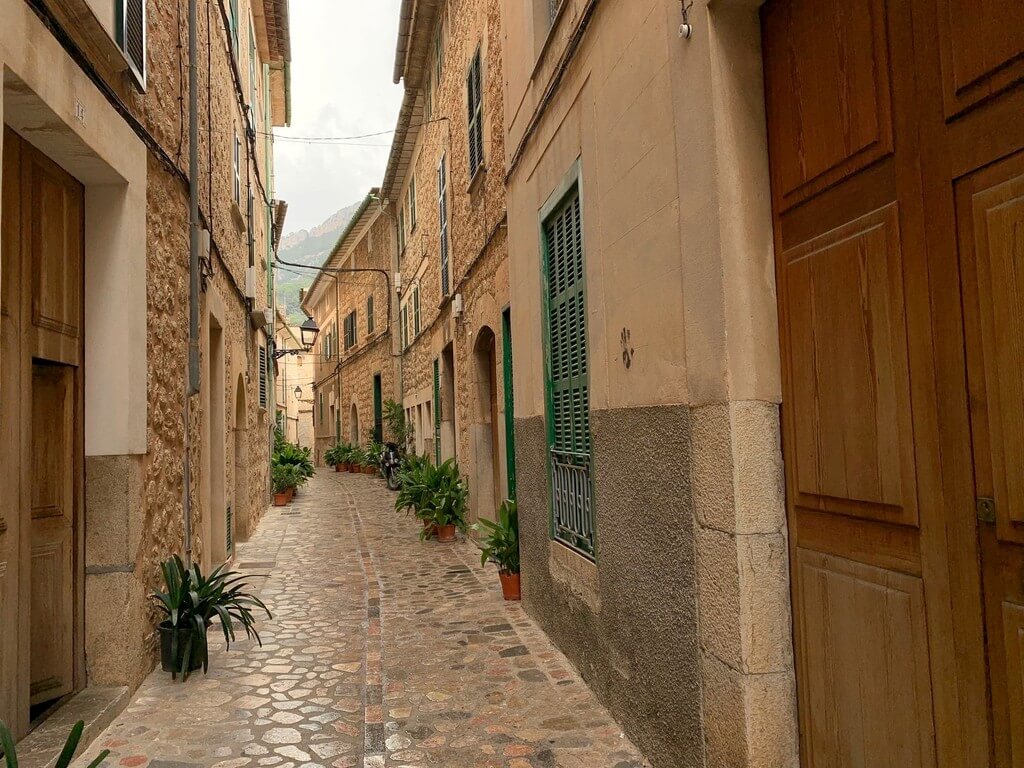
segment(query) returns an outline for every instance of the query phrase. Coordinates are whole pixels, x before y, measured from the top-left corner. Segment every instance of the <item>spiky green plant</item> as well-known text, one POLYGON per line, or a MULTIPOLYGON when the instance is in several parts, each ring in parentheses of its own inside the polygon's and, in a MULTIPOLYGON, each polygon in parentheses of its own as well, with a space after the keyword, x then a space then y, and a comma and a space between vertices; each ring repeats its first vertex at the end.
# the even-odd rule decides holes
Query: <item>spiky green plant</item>
MULTIPOLYGON (((73 758, 82 736, 85 726, 84 721, 78 721, 73 727, 53 768, 68 768, 73 758)), ((0 748, 3 752, 6 768, 18 768, 18 759, 12 734, 5 723, 0 719, 0 748)), ((87 768, 97 768, 110 754, 110 750, 104 750, 89 764, 87 768)))
POLYGON ((507 574, 516 574, 520 572, 519 529, 517 505, 514 500, 508 499, 502 503, 498 510, 496 522, 481 518, 472 528, 483 535, 480 545, 482 566, 489 562, 496 564, 500 572, 507 574))
MULTIPOLYGON (((227 565, 221 565, 208 575, 204 575, 197 563, 187 568, 181 558, 176 555, 161 564, 166 592, 154 591, 150 596, 165 615, 170 626, 175 629, 190 629, 182 657, 181 672, 185 679, 195 652, 202 659, 204 674, 208 669, 208 648, 206 632, 215 617, 219 617, 227 648, 236 639, 235 622, 240 623, 247 637, 262 645, 256 626, 254 610, 261 609, 271 619, 271 612, 261 600, 251 593, 244 574, 227 570, 227 565)), ((178 658, 178 632, 172 633, 172 658, 178 658)))
MULTIPOLYGON (((468 487, 454 459, 449 459, 431 472, 427 477, 428 491, 425 496, 425 503, 422 515, 439 527, 454 525, 461 531, 466 532, 466 512, 468 497, 468 487)), ((423 537, 428 534, 424 530, 423 537)))

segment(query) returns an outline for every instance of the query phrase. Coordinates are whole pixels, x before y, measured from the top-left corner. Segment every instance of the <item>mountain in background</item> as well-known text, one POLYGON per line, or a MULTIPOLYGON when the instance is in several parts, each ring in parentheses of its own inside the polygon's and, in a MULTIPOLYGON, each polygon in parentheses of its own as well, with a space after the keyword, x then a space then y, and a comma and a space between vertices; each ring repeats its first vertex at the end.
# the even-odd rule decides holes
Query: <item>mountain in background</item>
MULTIPOLYGON (((299 230, 283 237, 278 250, 280 260, 311 266, 322 266, 359 207, 358 201, 338 211, 312 230, 299 230)), ((289 322, 299 325, 306 319, 300 307, 299 290, 308 288, 317 273, 313 270, 297 269, 279 264, 277 268, 277 299, 279 304, 285 306, 289 322)))

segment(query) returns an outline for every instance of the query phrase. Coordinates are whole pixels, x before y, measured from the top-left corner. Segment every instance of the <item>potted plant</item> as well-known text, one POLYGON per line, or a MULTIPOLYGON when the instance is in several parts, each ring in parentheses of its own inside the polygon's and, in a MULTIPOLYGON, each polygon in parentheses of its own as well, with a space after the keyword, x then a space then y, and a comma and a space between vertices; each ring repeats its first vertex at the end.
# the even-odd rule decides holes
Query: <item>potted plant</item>
POLYGON ((429 491, 424 510, 428 518, 437 528, 438 542, 449 543, 456 541, 456 531, 466 531, 466 509, 468 494, 468 489, 464 480, 454 459, 450 459, 432 471, 429 477, 429 491))
POLYGON ((482 535, 481 550, 481 566, 492 561, 498 568, 504 599, 510 601, 521 600, 518 516, 517 505, 514 500, 508 499, 502 503, 498 510, 496 522, 481 518, 472 528, 482 535))
MULTIPOLYGON (((84 730, 85 722, 80 720, 73 727, 53 768, 68 768, 73 759, 84 730)), ((0 748, 4 756, 6 768, 18 768, 18 761, 16 749, 12 734, 4 722, 0 720, 0 748)), ((110 755, 110 750, 103 750, 86 768, 97 768, 110 755)))
POLYGON ((371 441, 368 445, 364 453, 364 473, 375 475, 379 473, 380 457, 383 450, 383 445, 375 441, 371 441))
POLYGON ((427 459, 413 454, 405 457, 399 472, 401 487, 395 502, 395 510, 413 514, 417 519, 421 520, 427 537, 434 535, 436 528, 431 519, 431 513, 427 506, 433 487, 436 470, 427 459))
POLYGON ((161 639, 161 661, 163 670, 171 673, 174 679, 179 672, 185 680, 190 673, 201 668, 206 672, 209 666, 207 632, 215 617, 219 618, 227 646, 235 639, 235 622, 240 623, 247 637, 262 645, 255 623, 254 609, 261 609, 272 619, 270 611, 261 600, 251 593, 244 575, 226 569, 226 565, 219 566, 206 577, 197 564, 187 568, 178 555, 161 564, 166 592, 155 591, 150 595, 166 617, 158 626, 161 639))
POLYGON ((290 501, 291 497, 289 492, 294 484, 294 471, 290 466, 278 464, 272 464, 271 469, 271 477, 274 494, 274 506, 286 506, 290 501))
POLYGON ((276 444, 274 453, 272 457, 272 463, 293 467, 295 471, 295 482, 291 490, 295 492, 300 484, 304 484, 315 472, 310 449, 301 447, 286 442, 276 444))
POLYGON ((358 446, 348 445, 348 465, 350 473, 362 473, 363 453, 362 451, 358 446))
POLYGON ((334 466, 336 472, 341 472, 347 469, 344 452, 344 447, 340 442, 330 448, 324 455, 324 461, 329 466, 334 466))

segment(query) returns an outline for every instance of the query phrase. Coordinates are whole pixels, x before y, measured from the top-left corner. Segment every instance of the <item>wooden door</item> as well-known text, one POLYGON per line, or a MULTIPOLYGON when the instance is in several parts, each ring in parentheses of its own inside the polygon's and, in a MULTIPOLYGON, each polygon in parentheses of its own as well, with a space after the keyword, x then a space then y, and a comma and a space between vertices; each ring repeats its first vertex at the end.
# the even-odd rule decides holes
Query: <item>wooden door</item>
POLYGON ((84 191, 80 183, 6 127, 3 151, 3 218, 0 275, 0 477, 3 483, 0 519, 6 529, 0 536, 0 621, 9 628, 0 640, 0 714, 18 737, 29 728, 30 706, 49 701, 74 690, 82 679, 83 655, 82 515, 84 446, 82 427, 83 399, 83 314, 84 191))
POLYGON ((1024 14, 1018 0, 865 0, 769 0, 762 13, 784 390, 783 419, 802 756, 804 768, 1024 767, 1024 572, 1024 494, 1020 494, 1024 455, 1022 277, 1024 266, 1024 87, 1024 14))
POLYGON ((30 697, 32 705, 48 702, 72 692, 74 688, 74 605, 75 517, 76 513, 74 432, 75 428, 74 369, 64 364, 32 363, 31 443, 31 560, 30 573, 31 595, 30 624, 31 640, 31 668, 30 697))

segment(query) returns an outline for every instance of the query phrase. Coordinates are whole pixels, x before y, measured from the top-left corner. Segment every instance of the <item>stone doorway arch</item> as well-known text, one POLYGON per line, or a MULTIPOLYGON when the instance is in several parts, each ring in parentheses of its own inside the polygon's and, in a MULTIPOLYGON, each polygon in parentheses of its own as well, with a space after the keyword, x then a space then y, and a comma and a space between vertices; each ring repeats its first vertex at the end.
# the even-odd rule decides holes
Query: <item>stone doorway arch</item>
POLYGON ((358 409, 356 403, 353 402, 351 405, 349 426, 350 428, 349 442, 354 445, 358 446, 360 444, 359 433, 359 422, 358 409))
POLYGON ((473 352, 473 401, 471 406, 469 434, 473 460, 471 491, 471 514, 476 519, 483 517, 494 519, 501 500, 500 449, 498 428, 499 422, 497 374, 496 338, 492 329, 484 325, 478 332, 473 352))

